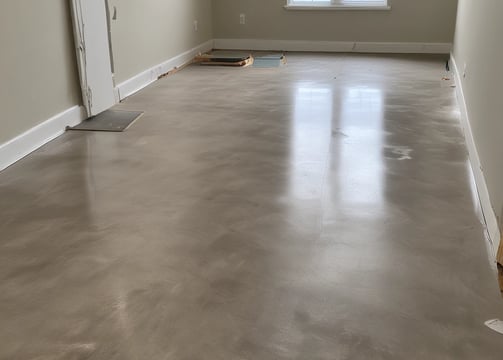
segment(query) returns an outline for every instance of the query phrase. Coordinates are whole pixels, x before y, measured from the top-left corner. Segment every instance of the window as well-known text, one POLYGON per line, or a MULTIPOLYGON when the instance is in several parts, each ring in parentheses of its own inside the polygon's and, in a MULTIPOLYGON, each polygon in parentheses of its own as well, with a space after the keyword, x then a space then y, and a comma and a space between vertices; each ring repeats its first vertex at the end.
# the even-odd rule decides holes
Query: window
POLYGON ((286 8, 296 10, 314 10, 318 9, 329 10, 342 10, 346 9, 363 10, 388 10, 390 7, 387 0, 287 0, 286 8))

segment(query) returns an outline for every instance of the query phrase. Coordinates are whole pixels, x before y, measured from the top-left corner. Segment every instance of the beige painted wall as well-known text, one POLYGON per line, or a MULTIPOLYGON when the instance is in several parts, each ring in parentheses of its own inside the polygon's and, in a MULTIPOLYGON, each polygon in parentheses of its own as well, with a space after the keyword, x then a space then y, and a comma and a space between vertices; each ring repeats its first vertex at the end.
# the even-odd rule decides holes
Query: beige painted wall
POLYGON ((464 64, 467 66, 466 77, 462 79, 462 86, 464 91, 468 114, 477 148, 494 210, 499 219, 501 229, 501 223, 503 208, 503 97, 502 89, 503 79, 502 65, 503 61, 503 44, 501 39, 503 32, 503 23, 500 18, 503 13, 503 0, 460 0, 459 4, 454 56, 460 72, 463 72, 464 64))
POLYGON ((214 0, 214 10, 215 38, 239 38, 289 40, 359 41, 364 42, 407 42, 452 43, 456 17, 456 10, 457 0, 390 0, 392 11, 288 11, 283 8, 287 0, 214 0), (245 13, 247 17, 247 25, 239 25, 239 13, 245 13))
POLYGON ((59 113, 81 103, 73 44, 72 30, 67 0, 1 0, 0 5, 0 107, 0 145, 59 113))
POLYGON ((116 84, 122 82, 153 66, 157 65, 200 44, 213 38, 212 27, 212 0, 110 0, 110 7, 117 6, 117 20, 112 22, 112 37, 115 65, 116 84), (193 27, 194 20, 198 20, 199 29, 196 33, 193 27))
MULTIPOLYGON (((73 44, 73 33, 70 14, 69 0, 1 0, 0 5, 0 108, 3 112, 0 116, 0 145, 8 141, 61 112, 81 103, 81 96, 73 44)), ((110 5, 118 8, 118 19, 112 23, 114 52, 116 67, 116 82, 121 82, 147 69, 196 46, 212 38, 212 0, 110 0, 110 5), (199 21, 199 31, 194 31, 193 24, 194 19, 199 21)))

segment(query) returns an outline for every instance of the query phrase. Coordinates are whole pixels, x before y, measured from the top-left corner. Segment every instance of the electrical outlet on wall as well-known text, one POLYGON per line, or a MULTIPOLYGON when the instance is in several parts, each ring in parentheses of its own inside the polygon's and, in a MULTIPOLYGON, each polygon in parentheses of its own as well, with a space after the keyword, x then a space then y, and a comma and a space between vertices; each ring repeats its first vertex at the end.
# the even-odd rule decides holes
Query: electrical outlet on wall
POLYGON ((246 24, 246 14, 242 13, 240 15, 240 24, 242 25, 246 24))
POLYGON ((198 30, 198 20, 194 20, 193 24, 194 30, 195 31, 197 32, 198 30))

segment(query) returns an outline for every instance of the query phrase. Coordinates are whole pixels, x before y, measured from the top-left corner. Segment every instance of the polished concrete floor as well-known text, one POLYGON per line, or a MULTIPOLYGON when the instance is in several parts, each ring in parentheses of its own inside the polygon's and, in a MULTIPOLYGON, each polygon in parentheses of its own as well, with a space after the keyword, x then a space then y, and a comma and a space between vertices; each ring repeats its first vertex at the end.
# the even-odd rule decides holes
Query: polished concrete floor
POLYGON ((503 336, 486 329, 484 321, 503 316, 495 267, 491 263, 474 192, 453 89, 441 84, 444 57, 290 54, 288 67, 272 69, 235 69, 192 66, 158 82, 116 107, 146 112, 125 134, 69 132, 0 174, 0 360, 32 359, 155 360, 220 360, 499 359, 503 358, 503 336))

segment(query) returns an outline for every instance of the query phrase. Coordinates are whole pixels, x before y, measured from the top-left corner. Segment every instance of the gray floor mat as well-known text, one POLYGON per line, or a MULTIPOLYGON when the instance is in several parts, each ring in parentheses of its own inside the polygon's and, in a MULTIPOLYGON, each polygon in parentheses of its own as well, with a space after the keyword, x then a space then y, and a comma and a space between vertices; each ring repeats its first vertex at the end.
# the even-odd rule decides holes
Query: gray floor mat
POLYGON ((139 117, 143 115, 144 112, 111 110, 107 110, 107 111, 86 120, 74 127, 69 128, 68 130, 89 131, 123 132, 133 124, 139 117))

